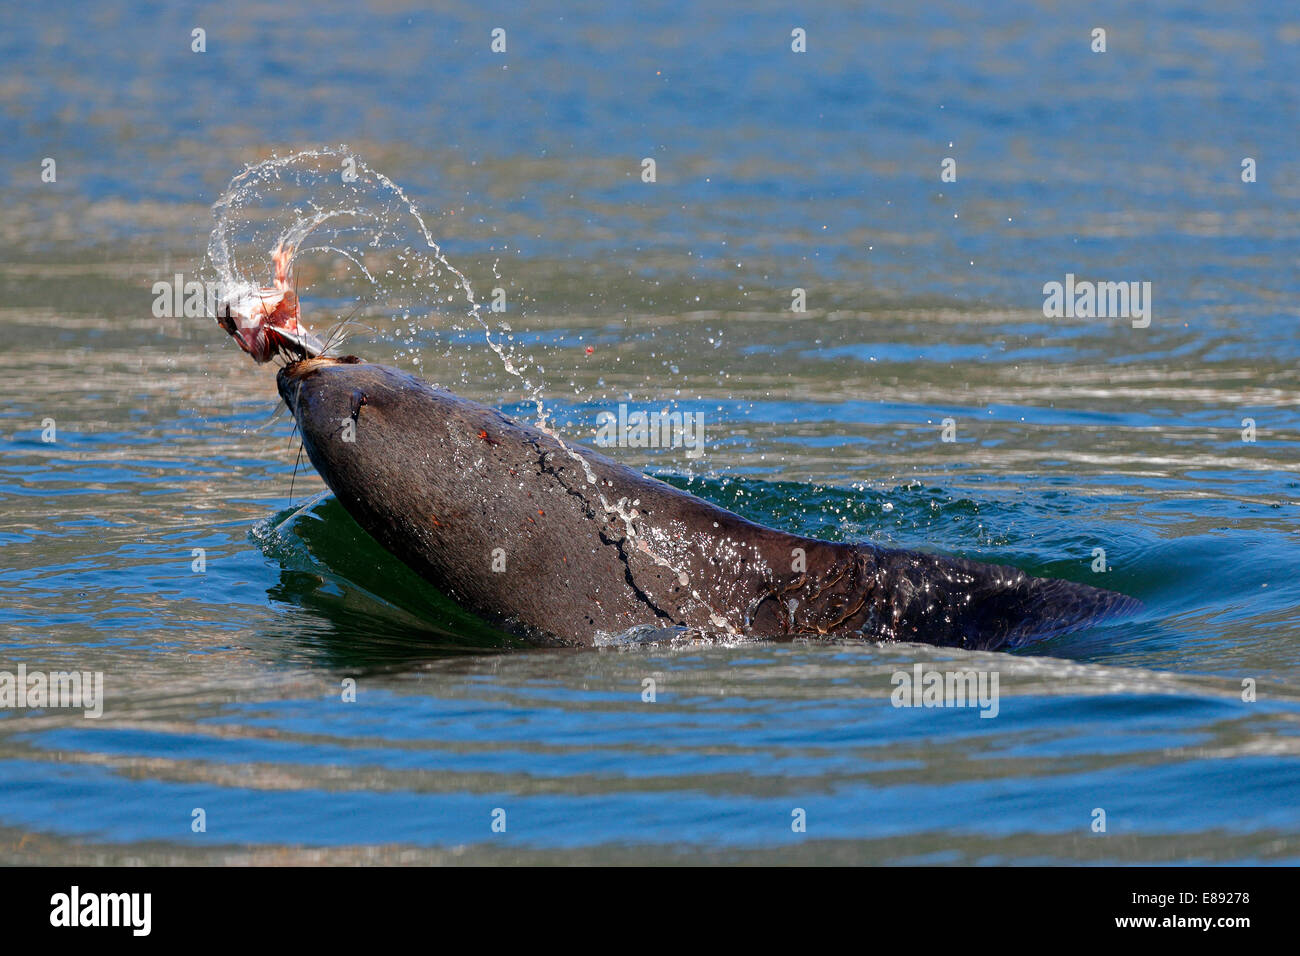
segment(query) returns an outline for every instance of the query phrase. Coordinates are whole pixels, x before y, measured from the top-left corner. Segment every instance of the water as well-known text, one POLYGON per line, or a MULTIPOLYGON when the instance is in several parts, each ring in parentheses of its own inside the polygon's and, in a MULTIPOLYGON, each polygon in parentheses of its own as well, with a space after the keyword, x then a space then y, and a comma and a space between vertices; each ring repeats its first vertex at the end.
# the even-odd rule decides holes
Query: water
MULTIPOLYGON (((1241 14, 1194 2, 1076 12, 1069 3, 788 8, 763 3, 743 14, 656 4, 497 11, 327 5, 294 22, 272 4, 230 4, 203 14, 79 4, 60 17, 14 8, 1 41, 0 315, 7 359, 0 428, 0 669, 103 671, 107 700, 99 721, 69 710, 0 710, 0 859, 5 862, 622 861, 1031 862, 1300 861, 1300 623, 1296 237, 1300 234, 1296 62, 1300 23, 1284 6, 1241 14), (503 341, 532 363, 562 435, 590 442, 597 412, 621 403, 704 413, 707 454, 620 449, 618 457, 743 514, 792 531, 963 553, 1128 592, 1146 603, 1144 614, 1012 654, 970 654, 911 645, 691 645, 548 652, 514 648, 377 551, 297 458, 268 367, 254 367, 210 321, 152 316, 153 283, 202 266, 214 201, 247 162, 342 141, 402 186, 483 303, 504 289, 503 341), (918 663, 998 672, 1000 712, 891 707, 892 674, 918 663), (1152 282, 1153 321, 1043 318, 1043 285, 1066 277, 1152 282), (809 53, 790 53, 792 27, 807 28, 809 53), (488 51, 493 26, 509 33, 504 57, 488 51), (1096 25, 1108 28, 1107 53, 1088 50, 1096 25), (806 289, 808 313, 790 314, 793 288, 806 289), (207 53, 189 52, 193 27, 206 29, 207 53), (1242 158, 1258 161, 1258 182, 1241 182, 1242 158), (57 160, 57 183, 40 181, 42 158, 57 160), (957 182, 939 181, 944 157, 957 160, 957 182), (657 160, 657 183, 640 181, 644 157, 657 160)), ((421 340, 425 375, 470 397, 528 416, 534 404, 461 311, 421 340)), ((304 316, 319 332, 346 315, 362 290, 343 281, 304 292, 304 316)), ((402 343, 354 347, 381 360, 402 343)))

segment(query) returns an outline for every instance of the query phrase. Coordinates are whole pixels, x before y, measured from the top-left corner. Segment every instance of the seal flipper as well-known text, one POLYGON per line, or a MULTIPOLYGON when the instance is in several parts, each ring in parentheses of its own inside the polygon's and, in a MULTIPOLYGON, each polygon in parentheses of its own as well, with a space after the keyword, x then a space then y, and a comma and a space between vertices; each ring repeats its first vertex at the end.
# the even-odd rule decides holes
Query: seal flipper
POLYGON ((806 556, 806 572, 766 579, 757 601, 750 607, 744 630, 757 636, 858 636, 872 640, 916 642, 973 649, 1010 649, 1141 608, 1141 603, 1124 595, 1068 581, 1034 577, 1017 568, 925 552, 850 545, 789 536, 765 528, 764 542, 765 566, 773 568, 794 548, 806 556))
POLYGON ((894 639, 976 649, 1012 649, 1102 620, 1134 612, 1143 607, 1139 601, 1122 594, 1064 580, 1034 577, 1017 568, 915 551, 876 550, 874 582, 884 600, 875 605, 876 612, 887 608, 884 618, 870 622, 894 639))

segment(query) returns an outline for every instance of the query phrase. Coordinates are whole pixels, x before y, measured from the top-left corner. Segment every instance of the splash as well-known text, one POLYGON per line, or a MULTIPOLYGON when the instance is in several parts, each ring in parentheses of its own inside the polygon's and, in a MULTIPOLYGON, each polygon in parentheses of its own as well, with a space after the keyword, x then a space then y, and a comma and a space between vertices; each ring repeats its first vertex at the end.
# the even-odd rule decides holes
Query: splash
MULTIPOLYGON (((598 479, 587 459, 572 448, 552 426, 542 396, 542 383, 526 377, 532 364, 501 343, 509 328, 494 330, 483 317, 468 279, 444 255, 414 203, 392 180, 369 167, 344 145, 273 158, 248 167, 232 180, 225 194, 212 206, 216 221, 207 252, 225 294, 226 314, 217 320, 260 362, 279 354, 301 358, 304 342, 314 355, 339 343, 339 329, 355 315, 361 323, 376 325, 376 337, 384 338, 384 323, 397 342, 394 363, 409 362, 420 369, 422 338, 431 330, 448 327, 460 332, 459 310, 482 330, 486 342, 536 407, 537 427, 555 440, 566 455, 581 467, 588 486, 598 486, 598 479), (303 281, 310 281, 311 301, 352 304, 352 312, 319 342, 304 325, 302 305, 309 292, 303 281), (232 302, 242 316, 230 319, 232 302)), ((691 584, 687 570, 649 545, 637 501, 611 503, 602 489, 596 488, 601 509, 624 524, 623 546, 638 550, 675 574, 683 586, 691 584)), ((738 633, 725 618, 710 607, 711 623, 727 634, 738 633)), ((693 588, 690 593, 703 604, 703 597, 693 588)))
MULTIPOLYGON (((336 347, 348 327, 370 328, 376 340, 394 345, 393 363, 423 367, 423 343, 433 331, 464 332, 466 318, 483 333, 486 343, 538 408, 539 419, 545 421, 540 382, 529 379, 530 362, 502 343, 505 330, 493 329, 483 317, 468 278, 447 260, 414 202, 390 178, 368 166, 345 145, 280 155, 243 169, 212 208, 216 223, 208 243, 208 257, 223 292, 224 305, 246 313, 244 327, 237 318, 221 323, 236 325, 242 341, 290 311, 282 304, 292 296, 292 320, 325 331, 321 348, 336 347)), ((243 345, 259 361, 273 356, 273 351, 243 345)))
POLYGON ((597 481, 586 462, 554 431, 543 398, 539 367, 516 353, 506 326, 494 329, 484 317, 467 277, 447 260, 414 202, 391 179, 370 167, 345 145, 278 156, 243 169, 212 208, 216 224, 209 239, 208 255, 227 306, 243 304, 249 328, 218 322, 246 343, 242 346, 262 362, 277 353, 255 335, 283 314, 291 314, 297 336, 277 327, 270 331, 291 344, 314 339, 304 325, 320 328, 334 321, 319 347, 336 347, 347 324, 372 328, 376 340, 395 342, 394 365, 408 363, 422 370, 422 343, 433 330, 464 331, 467 317, 536 409, 536 425, 557 440, 570 456, 581 463, 591 485, 597 481), (292 312, 283 304, 291 297, 292 312))

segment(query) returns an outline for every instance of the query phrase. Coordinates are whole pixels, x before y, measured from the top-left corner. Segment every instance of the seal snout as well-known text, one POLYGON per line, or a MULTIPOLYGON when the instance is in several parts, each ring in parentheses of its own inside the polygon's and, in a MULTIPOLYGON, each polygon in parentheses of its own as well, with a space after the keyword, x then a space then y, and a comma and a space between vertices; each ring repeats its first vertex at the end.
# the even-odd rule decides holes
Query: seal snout
POLYGON ((354 365, 365 364, 361 358, 353 355, 339 357, 318 356, 291 362, 282 367, 277 374, 277 389, 291 412, 296 416, 298 412, 297 403, 302 383, 325 369, 340 365, 354 365))

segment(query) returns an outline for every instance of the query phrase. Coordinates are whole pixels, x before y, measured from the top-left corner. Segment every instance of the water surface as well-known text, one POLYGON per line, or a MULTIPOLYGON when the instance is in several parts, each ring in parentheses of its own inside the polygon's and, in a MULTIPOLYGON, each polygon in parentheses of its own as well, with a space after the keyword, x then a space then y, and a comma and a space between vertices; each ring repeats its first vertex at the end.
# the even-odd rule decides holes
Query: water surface
MULTIPOLYGON (((1288 862, 1300 860, 1300 474, 1297 85, 1300 20, 1284 6, 1228 13, 1212 2, 1101 6, 994 4, 751 6, 743 13, 666 4, 488 11, 478 5, 322 4, 305 20, 256 2, 192 12, 103 4, 10 11, 0 46, 0 317, 7 359, 0 414, 0 668, 102 670, 108 699, 99 721, 65 710, 0 710, 0 861, 39 862, 1288 862), (446 253, 480 293, 504 287, 517 344, 535 356, 565 435, 589 442, 598 412, 621 403, 704 413, 707 455, 621 449, 617 457, 731 509, 789 531, 957 553, 1124 591, 1144 601, 1144 613, 1010 655, 869 644, 693 645, 548 652, 513 648, 379 551, 303 465, 266 368, 254 367, 211 322, 152 317, 153 282, 200 266, 215 200, 242 165, 293 149, 346 142, 418 200, 446 253), (1044 318, 1042 285, 1069 275, 1153 283, 1153 322, 1044 318), (1000 710, 893 708, 891 676, 916 664, 998 672, 1000 710), (488 51, 494 26, 508 29, 507 55, 488 51), (790 52, 792 27, 808 29, 809 53, 790 52), (193 27, 206 28, 208 53, 189 52, 193 27), (1109 30, 1105 55, 1088 49, 1096 25, 1109 30), (58 182, 40 182, 42 158, 57 159, 58 182), (657 159, 657 183, 640 181, 642 158, 657 159), (1257 159, 1258 182, 1241 182, 1242 158, 1257 159), (957 159, 957 182, 939 181, 944 157, 957 159), (806 290, 808 312, 791 314, 792 289, 806 290)), ((525 395, 475 335, 453 332, 451 317, 426 340, 425 375, 464 394, 527 415, 525 395)), ((305 310, 332 321, 348 302, 307 294, 305 310)))

